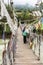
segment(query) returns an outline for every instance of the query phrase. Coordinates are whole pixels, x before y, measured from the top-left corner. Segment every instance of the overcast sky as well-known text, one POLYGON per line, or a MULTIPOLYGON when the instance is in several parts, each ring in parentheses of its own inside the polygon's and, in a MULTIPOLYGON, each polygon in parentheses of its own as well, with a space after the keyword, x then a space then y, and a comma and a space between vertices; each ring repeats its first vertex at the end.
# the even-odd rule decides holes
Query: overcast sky
MULTIPOLYGON (((37 3, 37 0, 13 0, 14 2, 14 4, 22 4, 20 5, 25 4, 29 4, 33 6, 37 3)), ((6 4, 7 2, 8 4, 8 0, 4 0, 6 4)), ((9 1, 10 1, 11 0, 9 0, 9 1)))

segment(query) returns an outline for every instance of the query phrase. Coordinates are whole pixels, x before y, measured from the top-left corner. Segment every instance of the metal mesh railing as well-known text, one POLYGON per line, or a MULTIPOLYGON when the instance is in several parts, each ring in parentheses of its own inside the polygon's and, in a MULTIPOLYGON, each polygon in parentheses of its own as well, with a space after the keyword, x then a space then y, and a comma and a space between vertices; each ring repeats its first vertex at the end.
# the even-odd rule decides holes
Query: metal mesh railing
MULTIPOLYGON (((16 49, 17 36, 17 21, 16 23, 17 19, 15 20, 14 18, 15 24, 14 23, 9 14, 7 10, 5 5, 2 0, 1 1, 1 10, 2 8, 1 12, 3 16, 6 16, 8 25, 9 25, 10 29, 12 32, 14 36, 13 35, 12 41, 12 43, 10 39, 10 41, 13 49, 11 51, 9 47, 9 51, 5 49, 3 52, 6 50, 6 51, 3 56, 2 59, 2 65, 10 65, 8 64, 12 65, 15 57, 16 49), (8 52, 10 53, 7 53, 8 52)), ((15 16, 15 15, 14 14, 14 16, 15 16)), ((10 44, 10 43, 9 42, 9 44, 10 44)), ((8 48, 7 47, 7 49, 8 49, 8 48)), ((3 54, 3 53, 2 52, 2 54, 3 54)))
POLYGON ((43 61, 43 36, 41 35, 39 35, 35 33, 30 32, 29 41, 30 48, 31 48, 34 53, 37 57, 37 59, 41 61, 42 63, 43 61), (31 41, 32 43, 33 44, 30 43, 31 41))

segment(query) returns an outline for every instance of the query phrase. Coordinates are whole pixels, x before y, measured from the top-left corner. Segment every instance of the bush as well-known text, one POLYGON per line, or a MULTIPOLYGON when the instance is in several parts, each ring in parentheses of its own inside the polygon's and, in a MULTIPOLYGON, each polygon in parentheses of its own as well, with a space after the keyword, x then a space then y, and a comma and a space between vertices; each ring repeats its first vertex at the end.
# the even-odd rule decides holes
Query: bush
POLYGON ((1 21, 4 23, 8 21, 7 20, 5 16, 0 20, 1 21))
MULTIPOLYGON (((8 38, 10 37, 11 32, 9 27, 8 24, 6 26, 5 37, 8 38)), ((4 26, 2 25, 0 25, 0 38, 2 38, 3 33, 2 33, 4 29, 4 26)))
POLYGON ((7 33, 11 32, 10 29, 10 28, 7 23, 6 27, 6 31, 7 33))
POLYGON ((4 29, 3 25, 0 25, 0 32, 1 34, 4 29))

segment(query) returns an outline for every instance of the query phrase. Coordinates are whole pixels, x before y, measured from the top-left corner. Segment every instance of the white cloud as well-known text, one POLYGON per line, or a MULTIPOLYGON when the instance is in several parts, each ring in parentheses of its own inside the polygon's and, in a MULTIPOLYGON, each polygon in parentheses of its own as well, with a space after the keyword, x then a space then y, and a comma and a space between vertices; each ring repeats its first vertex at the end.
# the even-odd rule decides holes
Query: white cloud
MULTIPOLYGON (((34 6, 36 4, 37 0, 13 0, 14 2, 14 4, 26 4, 27 3, 34 6)), ((4 0, 7 4, 8 2, 9 1, 11 0, 4 0)), ((42 1, 43 1, 43 0, 42 0, 42 1)))
POLYGON ((26 0, 29 2, 27 3, 34 6, 37 2, 37 0, 26 0))
POLYGON ((13 3, 18 4, 26 4, 27 0, 15 0, 15 2, 13 3))
POLYGON ((33 5, 38 1, 36 0, 15 0, 15 2, 13 3, 18 4, 24 4, 29 3, 27 4, 33 5))

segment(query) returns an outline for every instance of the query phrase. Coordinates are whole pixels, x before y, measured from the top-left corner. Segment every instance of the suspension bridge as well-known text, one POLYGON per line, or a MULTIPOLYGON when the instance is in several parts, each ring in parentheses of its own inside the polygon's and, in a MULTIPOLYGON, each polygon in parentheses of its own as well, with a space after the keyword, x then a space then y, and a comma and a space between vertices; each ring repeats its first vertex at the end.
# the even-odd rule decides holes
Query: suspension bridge
MULTIPOLYGON (((39 53, 39 44, 37 44, 39 41, 39 39, 37 43, 38 35, 34 34, 29 34, 33 36, 35 35, 35 39, 33 43, 34 43, 32 49, 29 48, 29 42, 26 44, 23 43, 23 39, 22 32, 20 28, 21 27, 17 28, 17 20, 15 12, 13 13, 14 15, 14 20, 12 20, 9 14, 3 1, 1 0, 0 0, 1 6, 1 12, 0 16, 1 14, 0 19, 4 18, 3 17, 4 15, 7 19, 7 24, 9 25, 10 29, 12 32, 14 36, 17 35, 17 39, 15 37, 14 40, 13 40, 15 43, 15 38, 16 40, 16 47, 15 51, 16 49, 15 56, 15 60, 12 65, 43 65, 43 57, 42 59, 43 55, 42 55, 43 53, 42 54, 43 50, 40 52, 42 56, 41 56, 40 55, 40 60, 38 62, 39 53), (15 23, 14 24, 14 22, 15 22, 15 23), (38 52, 37 53, 37 51, 38 51, 38 52), (35 54, 34 55, 34 53, 35 53, 35 54)), ((7 59, 7 64, 5 65, 9 65, 10 64, 9 61, 8 57, 6 57, 7 59)), ((40 48, 41 47, 43 46, 40 46, 40 48)), ((30 37, 31 37, 31 36, 30 35, 30 37)), ((28 38, 28 40, 29 40, 29 39, 28 38)), ((1 47, 0 46, 0 48, 1 48, 1 47)), ((43 48, 41 48, 41 49, 42 49, 43 48)), ((12 57, 12 56, 11 55, 11 57, 12 57)), ((3 63, 3 65, 4 65, 4 64, 3 63)))

